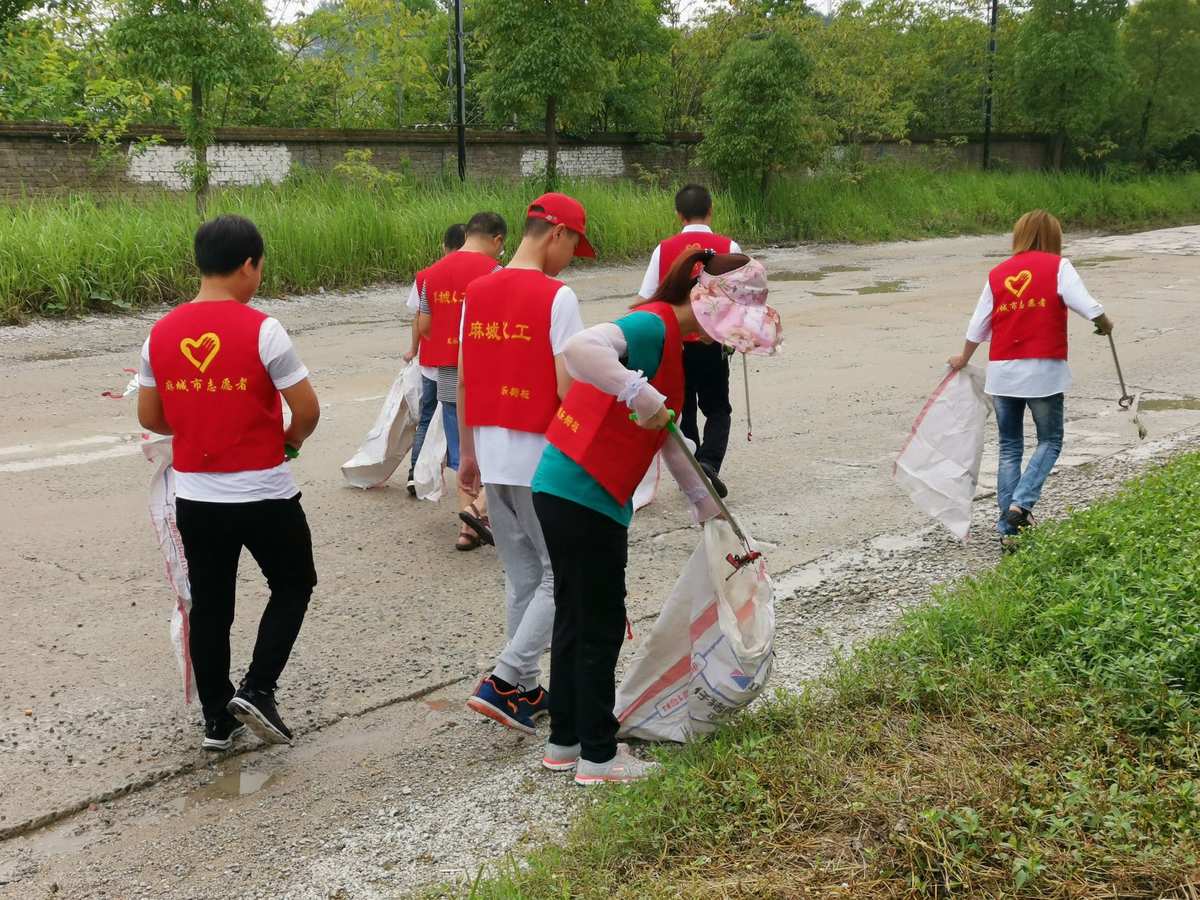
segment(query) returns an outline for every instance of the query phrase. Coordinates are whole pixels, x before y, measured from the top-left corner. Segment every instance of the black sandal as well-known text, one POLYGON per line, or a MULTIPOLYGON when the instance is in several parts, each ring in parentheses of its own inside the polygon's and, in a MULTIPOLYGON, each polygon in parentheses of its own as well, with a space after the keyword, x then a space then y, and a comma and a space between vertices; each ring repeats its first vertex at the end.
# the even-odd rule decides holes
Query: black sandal
POLYGON ((473 502, 467 509, 459 513, 460 520, 471 528, 476 534, 477 539, 482 543, 493 547, 495 543, 490 527, 490 518, 481 514, 473 502))

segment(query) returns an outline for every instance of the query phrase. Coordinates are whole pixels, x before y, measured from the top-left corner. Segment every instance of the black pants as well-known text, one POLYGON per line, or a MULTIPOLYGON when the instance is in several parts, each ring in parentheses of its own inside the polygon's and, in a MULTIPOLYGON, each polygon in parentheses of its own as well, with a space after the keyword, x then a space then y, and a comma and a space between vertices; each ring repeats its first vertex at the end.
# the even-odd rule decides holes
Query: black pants
POLYGON ((684 404, 680 424, 681 432, 699 446, 695 457, 702 463, 719 472, 726 453, 730 433, 732 409, 729 397, 729 361, 720 343, 685 342, 683 353, 685 384, 684 404), (697 409, 705 416, 703 439, 699 436, 697 409))
POLYGON ((628 530, 608 517, 573 502, 543 493, 534 493, 534 505, 545 537, 554 575, 555 615, 551 649, 550 688, 551 742, 566 746, 580 742, 582 758, 591 762, 604 763, 616 756, 618 722, 614 715, 616 665, 625 632, 625 576, 628 530))
POLYGON ((259 625, 252 661, 246 675, 246 686, 272 692, 287 661, 303 621, 316 579, 310 531, 300 501, 300 494, 288 500, 267 500, 239 503, 217 503, 177 499, 176 518, 187 562, 192 599, 189 649, 198 692, 206 719, 218 715, 235 693, 230 678, 230 631, 234 620, 237 568, 243 546, 253 555, 269 584, 270 598, 259 625))

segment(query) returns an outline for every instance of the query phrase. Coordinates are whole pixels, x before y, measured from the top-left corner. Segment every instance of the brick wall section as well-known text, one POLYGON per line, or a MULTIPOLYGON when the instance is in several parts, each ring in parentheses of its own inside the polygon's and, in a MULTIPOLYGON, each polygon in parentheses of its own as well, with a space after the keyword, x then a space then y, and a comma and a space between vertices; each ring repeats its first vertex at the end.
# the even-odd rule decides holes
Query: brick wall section
MULTIPOLYGON (((95 149, 67 126, 0 123, 0 198, 83 189, 101 193, 136 190, 183 190, 187 186, 176 165, 191 158, 179 132, 172 129, 139 129, 131 134, 131 140, 158 133, 165 142, 138 155, 130 155, 128 143, 108 166, 97 165, 95 149)), ((420 177, 456 171, 456 146, 453 134, 442 131, 357 131, 239 128, 218 130, 209 158, 214 184, 248 184, 279 181, 294 166, 327 171, 343 160, 348 150, 370 149, 373 163, 383 169, 409 168, 420 177)), ((672 135, 660 141, 646 141, 630 135, 606 135, 586 140, 563 138, 560 143, 560 169, 564 174, 614 178, 635 178, 644 173, 704 177, 696 162, 697 134, 672 135)), ((482 177, 519 178, 534 175, 545 166, 545 143, 542 135, 481 131, 468 133, 468 173, 482 177)), ((871 143, 860 145, 866 159, 895 158, 913 162, 949 156, 963 165, 977 165, 981 151, 978 142, 941 150, 932 138, 917 138, 903 142, 871 143)), ((1033 136, 1000 136, 993 143, 993 156, 1019 168, 1039 168, 1045 164, 1045 141, 1033 136)))

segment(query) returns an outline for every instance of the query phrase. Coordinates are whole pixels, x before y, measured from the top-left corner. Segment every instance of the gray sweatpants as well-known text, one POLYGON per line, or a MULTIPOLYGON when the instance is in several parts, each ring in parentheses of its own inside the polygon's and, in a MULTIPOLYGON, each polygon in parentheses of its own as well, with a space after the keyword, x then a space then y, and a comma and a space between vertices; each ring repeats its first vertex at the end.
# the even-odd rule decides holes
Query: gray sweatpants
POLYGON ((485 488, 491 525, 498 553, 505 572, 507 603, 507 643, 498 658, 494 674, 505 681, 530 691, 540 683, 540 658, 550 645, 555 615, 553 574, 547 548, 534 507, 531 487, 487 484, 485 488))

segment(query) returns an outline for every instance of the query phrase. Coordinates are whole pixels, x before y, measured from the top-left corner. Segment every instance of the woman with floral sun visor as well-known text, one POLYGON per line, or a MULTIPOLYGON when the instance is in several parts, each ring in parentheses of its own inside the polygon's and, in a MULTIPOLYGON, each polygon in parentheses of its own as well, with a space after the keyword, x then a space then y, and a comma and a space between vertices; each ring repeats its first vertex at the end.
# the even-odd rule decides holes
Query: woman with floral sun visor
POLYGON ((616 663, 626 628, 625 575, 633 493, 658 451, 693 506, 694 521, 702 522, 718 514, 717 506, 683 452, 662 430, 681 409, 684 389, 682 338, 690 333, 744 352, 771 353, 780 342, 779 314, 766 305, 767 283, 764 266, 746 256, 697 249, 678 258, 653 297, 620 319, 584 330, 567 342, 563 357, 574 382, 546 433, 549 441, 533 482, 534 505, 547 542, 555 580, 555 619, 551 649, 550 736, 543 761, 546 769, 574 772, 577 784, 632 781, 647 774, 652 766, 631 756, 626 746, 617 744, 618 723, 614 713, 616 663))

